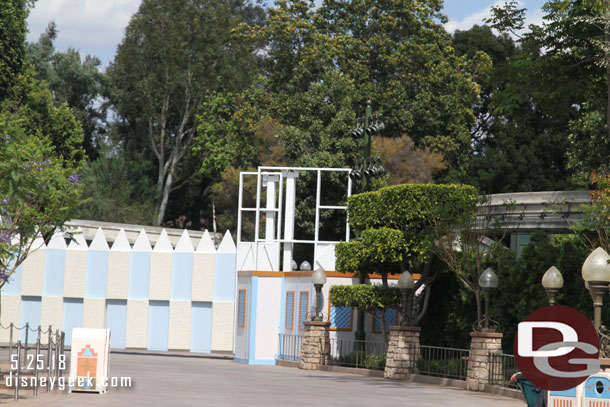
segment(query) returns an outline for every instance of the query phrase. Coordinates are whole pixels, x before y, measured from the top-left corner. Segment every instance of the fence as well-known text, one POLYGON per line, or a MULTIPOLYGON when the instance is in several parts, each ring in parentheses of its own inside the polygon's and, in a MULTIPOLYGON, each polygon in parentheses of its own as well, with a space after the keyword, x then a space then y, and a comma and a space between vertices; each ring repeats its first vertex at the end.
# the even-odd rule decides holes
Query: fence
POLYGON ((303 335, 285 334, 279 334, 279 350, 278 354, 277 359, 282 360, 299 361, 301 358, 301 351, 303 339, 303 335))
POLYGON ((510 387, 517 388, 517 383, 510 383, 510 378, 518 369, 514 356, 506 354, 490 354, 490 384, 500 385, 510 387))
MULTIPOLYGON (((171 349, 205 353, 233 350, 233 334, 236 256, 236 249, 230 233, 226 233, 217 250, 207 231, 195 244, 185 229, 174 248, 165 229, 161 230, 153 248, 144 228, 132 244, 123 228, 110 245, 101 227, 89 245, 82 234, 76 234, 70 242, 66 243, 67 236, 58 231, 46 244, 39 238, 32 244, 36 249, 16 271, 2 290, 2 306, 1 321, 6 327, 12 322, 21 326, 28 322, 30 326, 51 325, 66 332, 66 346, 70 346, 72 327, 110 328, 112 332, 111 347, 116 349, 133 348, 159 350, 171 349)), ((8 342, 8 333, 0 331, 0 342, 8 342)))
POLYGON ((330 355, 329 364, 334 365, 377 370, 382 370, 385 368, 387 349, 387 345, 385 342, 365 341, 360 341, 332 338, 330 340, 330 355))
POLYGON ((46 374, 46 389, 48 393, 51 389, 51 378, 55 378, 52 382, 57 383, 59 378, 67 368, 65 350, 65 333, 58 330, 54 332, 51 325, 44 331, 40 325, 34 329, 27 323, 19 328, 12 323, 7 327, 0 324, 0 328, 8 330, 9 342, 3 346, 8 349, 8 362, 10 366, 10 385, 14 384, 14 401, 18 401, 21 380, 25 378, 27 382, 32 384, 33 397, 37 397, 39 388, 39 376, 46 374), (30 333, 35 334, 35 342, 30 344, 31 337, 30 333), (20 335, 21 339, 15 340, 17 331, 20 335), (42 343, 46 336, 46 344, 42 343))
POLYGON ((420 356, 415 363, 420 374, 440 377, 444 377, 462 380, 466 379, 469 355, 470 351, 466 349, 448 348, 444 347, 426 346, 420 345, 420 356))

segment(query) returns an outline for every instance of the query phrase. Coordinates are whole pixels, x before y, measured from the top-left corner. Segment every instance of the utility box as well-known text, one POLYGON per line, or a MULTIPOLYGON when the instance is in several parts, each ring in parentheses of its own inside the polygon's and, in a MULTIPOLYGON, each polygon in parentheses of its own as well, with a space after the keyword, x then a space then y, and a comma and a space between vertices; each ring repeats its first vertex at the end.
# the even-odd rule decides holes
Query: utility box
POLYGON ((574 388, 562 391, 548 391, 547 407, 583 407, 583 397, 584 383, 574 388))
POLYGON ((70 368, 70 381, 71 387, 70 391, 105 393, 108 389, 108 371, 110 347, 110 329, 74 328, 72 332, 72 338, 70 368))
POLYGON ((602 372, 590 376, 584 383, 584 395, 582 407, 610 407, 610 373, 602 372))

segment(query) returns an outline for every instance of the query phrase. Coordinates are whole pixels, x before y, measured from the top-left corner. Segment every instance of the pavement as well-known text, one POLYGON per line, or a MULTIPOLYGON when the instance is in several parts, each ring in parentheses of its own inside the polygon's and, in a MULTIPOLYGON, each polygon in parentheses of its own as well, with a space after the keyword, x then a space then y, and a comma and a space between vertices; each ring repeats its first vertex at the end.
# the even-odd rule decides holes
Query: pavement
MULTIPOLYGON (((21 407, 40 406, 56 407, 83 406, 91 407, 106 406, 110 407, 203 406, 338 406, 405 406, 424 407, 429 406, 458 407, 465 406, 523 407, 526 402, 483 393, 474 393, 459 389, 413 383, 399 382, 369 377, 318 371, 306 371, 294 368, 275 366, 252 366, 240 364, 228 360, 113 353, 110 357, 110 376, 132 377, 132 388, 112 388, 105 394, 56 392, 42 394, 36 399, 20 400, 16 405, 21 407)), ((10 400, 0 400, 0 405, 14 405, 10 400)))

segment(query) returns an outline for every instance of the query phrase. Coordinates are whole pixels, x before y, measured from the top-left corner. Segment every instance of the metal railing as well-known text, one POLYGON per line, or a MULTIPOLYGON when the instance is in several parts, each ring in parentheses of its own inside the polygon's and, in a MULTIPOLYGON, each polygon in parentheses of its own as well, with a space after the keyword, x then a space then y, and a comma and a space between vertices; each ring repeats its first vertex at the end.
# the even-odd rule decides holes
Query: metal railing
POLYGON ((282 360, 299 361, 301 358, 301 351, 303 339, 303 335, 285 334, 279 334, 279 348, 277 359, 282 360))
POLYGON ((341 366, 372 369, 375 370, 382 370, 385 368, 387 349, 387 345, 385 342, 365 341, 359 341, 344 339, 330 338, 330 353, 329 364, 341 366))
POLYGON ((425 375, 465 380, 467 372, 469 355, 470 351, 466 349, 462 349, 420 345, 420 354, 416 361, 416 368, 419 373, 425 375))
POLYGON ((518 371, 514 355, 494 353, 490 353, 489 357, 490 363, 490 384, 500 385, 515 388, 517 387, 517 383, 510 383, 510 379, 513 374, 518 371))
POLYGON ((51 325, 44 331, 40 325, 34 329, 27 323, 21 327, 17 327, 11 322, 8 327, 0 324, 0 329, 9 329, 9 342, 1 344, 0 347, 8 350, 8 360, 10 367, 8 374, 11 376, 14 389, 14 400, 19 401, 20 382, 23 377, 27 383, 32 383, 33 397, 37 397, 39 389, 39 375, 46 375, 46 389, 48 393, 51 389, 51 378, 55 384, 66 368, 66 360, 64 344, 65 340, 65 333, 57 329, 54 333, 51 325), (15 338, 17 336, 23 337, 23 341, 15 338), (34 336, 30 334, 35 334, 35 341, 33 341, 34 336), (47 340, 43 344, 43 338, 47 340))

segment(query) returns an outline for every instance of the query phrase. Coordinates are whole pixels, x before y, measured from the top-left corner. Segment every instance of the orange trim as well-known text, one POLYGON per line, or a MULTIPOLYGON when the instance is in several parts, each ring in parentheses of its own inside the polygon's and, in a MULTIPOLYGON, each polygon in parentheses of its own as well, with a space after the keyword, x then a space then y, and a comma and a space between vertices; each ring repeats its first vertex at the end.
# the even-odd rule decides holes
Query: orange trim
MULTIPOLYGON (((372 315, 372 329, 371 329, 373 333, 383 333, 383 330, 381 329, 376 330, 375 327, 375 323, 377 319, 376 314, 376 312, 373 312, 372 315)), ((398 320, 399 320, 398 316, 398 312, 399 311, 395 310, 395 325, 398 325, 398 320)), ((382 321, 381 320, 380 325, 381 327, 381 323, 385 323, 386 322, 382 321)))
MULTIPOLYGON (((275 277, 279 278, 282 277, 307 277, 312 275, 313 271, 293 271, 289 272, 275 271, 240 271, 238 275, 243 276, 275 277)), ((325 271, 326 277, 353 278, 359 277, 357 273, 343 273, 336 271, 325 271)), ((367 276, 371 279, 381 279, 381 275, 377 274, 370 274, 367 276)), ((398 280, 401 275, 389 275, 387 280, 398 280)), ((421 279, 421 274, 417 273, 412 275, 415 281, 421 279)))
POLYGON ((294 328, 294 316, 295 312, 294 308, 295 298, 295 291, 287 291, 286 294, 286 300, 285 321, 285 329, 293 330, 294 328), (287 315, 288 307, 288 294, 292 292, 292 315, 290 321, 290 326, 288 323, 288 313, 287 315))
POLYGON ((301 313, 302 309, 301 305, 302 299, 302 295, 304 292, 307 296, 307 305, 305 309, 305 317, 302 321, 307 321, 307 316, 309 308, 309 292, 307 291, 303 291, 299 292, 299 321, 298 319, 299 330, 303 331, 305 327, 301 328, 301 313))
MULTIPOLYGON (((350 321, 349 328, 336 328, 330 327, 329 329, 332 331, 352 331, 353 327, 352 322, 353 324, 353 307, 350 307, 350 321)), ((330 321, 331 306, 331 302, 330 293, 329 291, 328 306, 328 317, 330 321)))
POLYGON ((239 323, 240 318, 239 317, 239 311, 238 313, 238 327, 245 327, 246 322, 246 318, 247 296, 247 290, 245 289, 240 289, 238 295, 238 312, 239 310, 239 297, 241 296, 241 292, 245 293, 244 294, 244 298, 243 317, 243 324, 239 323))

